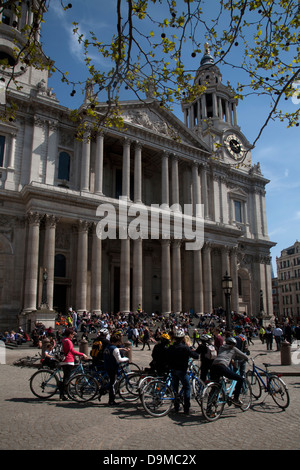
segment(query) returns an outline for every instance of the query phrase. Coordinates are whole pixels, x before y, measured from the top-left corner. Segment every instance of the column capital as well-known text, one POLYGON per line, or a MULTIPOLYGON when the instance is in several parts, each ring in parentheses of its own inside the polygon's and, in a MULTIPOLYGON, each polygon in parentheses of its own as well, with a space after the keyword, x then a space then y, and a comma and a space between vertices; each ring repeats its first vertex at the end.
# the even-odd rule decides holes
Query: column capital
POLYGON ((133 140, 128 137, 123 137, 122 140, 124 146, 131 146, 131 145, 133 142, 133 140))
POLYGON ((212 247, 212 243, 210 242, 205 242, 203 245, 203 251, 208 253, 209 252, 211 251, 212 247))
POLYGON ((45 224, 45 225, 50 227, 55 228, 57 223, 58 223, 59 219, 54 215, 50 214, 45 214, 44 218, 45 224))
POLYGON ((135 142, 134 140, 134 148, 138 150, 142 150, 143 146, 143 145, 140 141, 136 140, 135 142))
POLYGON ((39 212, 28 211, 26 215, 27 220, 29 224, 35 225, 39 225, 42 218, 41 214, 37 213, 39 212))
POLYGON ((90 224, 88 221, 81 219, 79 219, 78 222, 77 226, 78 230, 78 232, 87 232, 89 230, 90 224))

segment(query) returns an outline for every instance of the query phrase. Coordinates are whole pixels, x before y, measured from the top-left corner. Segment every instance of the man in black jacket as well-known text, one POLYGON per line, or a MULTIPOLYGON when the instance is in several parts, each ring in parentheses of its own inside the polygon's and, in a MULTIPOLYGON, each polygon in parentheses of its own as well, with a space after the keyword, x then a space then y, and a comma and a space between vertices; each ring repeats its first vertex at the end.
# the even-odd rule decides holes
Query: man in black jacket
MULTIPOLYGON (((199 359, 199 354, 194 351, 188 346, 185 343, 185 335, 184 330, 178 329, 175 333, 175 340, 174 344, 169 347, 167 357, 170 370, 172 374, 173 384, 176 394, 178 393, 179 383, 181 382, 183 387, 184 401, 184 413, 189 415, 190 403, 190 389, 189 376, 187 372, 188 368, 188 363, 190 358, 199 359)), ((175 411, 178 412, 179 410, 180 403, 177 396, 175 399, 175 411)))

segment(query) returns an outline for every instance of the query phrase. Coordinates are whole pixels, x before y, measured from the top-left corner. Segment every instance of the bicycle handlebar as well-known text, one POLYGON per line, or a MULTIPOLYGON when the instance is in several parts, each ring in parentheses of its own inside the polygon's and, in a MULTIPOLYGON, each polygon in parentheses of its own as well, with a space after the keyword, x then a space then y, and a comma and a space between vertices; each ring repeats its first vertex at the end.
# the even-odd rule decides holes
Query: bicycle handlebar
POLYGON ((259 353, 257 354, 252 358, 253 357, 249 358, 253 361, 251 362, 254 362, 254 359, 259 356, 263 356, 268 354, 266 353, 259 353))

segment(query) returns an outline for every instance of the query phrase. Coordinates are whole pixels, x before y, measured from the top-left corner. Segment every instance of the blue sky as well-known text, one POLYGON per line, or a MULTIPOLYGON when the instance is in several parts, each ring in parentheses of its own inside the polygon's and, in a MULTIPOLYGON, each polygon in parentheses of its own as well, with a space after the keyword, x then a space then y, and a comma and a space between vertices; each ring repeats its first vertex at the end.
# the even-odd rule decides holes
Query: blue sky
MULTIPOLYGON (((280 255, 281 250, 293 244, 300 236, 300 128, 296 127, 287 129, 285 123, 271 121, 263 133, 252 153, 253 164, 259 162, 264 177, 271 181, 266 187, 266 198, 268 229, 270 240, 278 244, 271 251, 273 268, 276 275, 276 257, 280 255)), ((84 80, 86 76, 86 68, 83 61, 82 48, 78 43, 72 32, 72 21, 78 22, 82 33, 94 31, 105 36, 114 29, 115 0, 71 0, 73 7, 64 13, 61 9, 59 0, 51 0, 49 10, 45 17, 45 23, 42 30, 42 40, 45 53, 53 59, 57 67, 64 72, 68 71, 70 79, 76 81, 84 80)), ((246 98, 238 104, 238 122, 242 131, 251 143, 255 138, 269 111, 269 102, 262 96, 246 98)), ((70 96, 72 89, 60 81, 60 76, 56 72, 50 79, 48 85, 53 87, 60 104, 71 108, 80 106, 83 97, 78 86, 75 97, 70 96)), ((220 67, 223 78, 223 84, 229 82, 234 88, 239 77, 235 70, 220 67)), ((294 110, 299 104, 295 104, 290 100, 284 104, 286 110, 294 110)), ((107 64, 98 56, 93 57, 98 66, 105 68, 107 64)), ((199 63, 192 59, 193 63, 187 64, 187 68, 197 68, 199 63)), ((175 114, 183 121, 183 116, 180 111, 175 114)))

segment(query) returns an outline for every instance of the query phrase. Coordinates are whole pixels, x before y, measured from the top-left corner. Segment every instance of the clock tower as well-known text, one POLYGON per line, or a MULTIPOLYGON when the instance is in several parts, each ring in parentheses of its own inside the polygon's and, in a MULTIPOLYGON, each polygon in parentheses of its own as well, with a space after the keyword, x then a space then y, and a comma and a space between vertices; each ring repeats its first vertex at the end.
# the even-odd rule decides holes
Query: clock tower
MULTIPOLYGON (((35 0, 29 0, 20 2, 4 2, 0 12, 0 77, 2 89, 9 85, 9 89, 18 94, 32 95, 32 90, 42 89, 46 91, 49 72, 46 67, 46 58, 43 54, 40 45, 40 27, 41 19, 46 10, 45 1, 35 0)), ((2 92, 1 99, 3 104, 3 98, 4 94, 2 92)))
POLYGON ((242 168, 246 168, 251 166, 251 145, 241 131, 237 121, 237 99, 234 91, 228 83, 226 86, 222 83, 222 76, 219 69, 215 64, 214 60, 210 52, 207 42, 205 45, 205 51, 195 77, 194 84, 205 87, 205 91, 198 96, 193 102, 182 102, 182 108, 184 113, 185 123, 190 129, 199 135, 203 141, 207 144, 218 159, 234 166, 238 165, 242 168))

